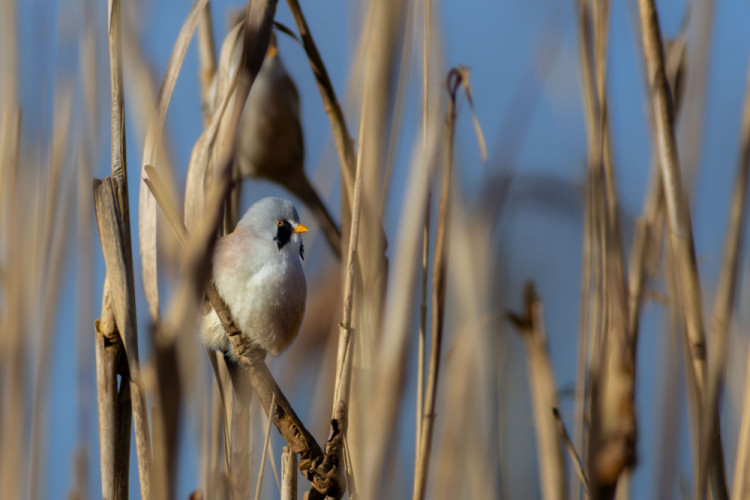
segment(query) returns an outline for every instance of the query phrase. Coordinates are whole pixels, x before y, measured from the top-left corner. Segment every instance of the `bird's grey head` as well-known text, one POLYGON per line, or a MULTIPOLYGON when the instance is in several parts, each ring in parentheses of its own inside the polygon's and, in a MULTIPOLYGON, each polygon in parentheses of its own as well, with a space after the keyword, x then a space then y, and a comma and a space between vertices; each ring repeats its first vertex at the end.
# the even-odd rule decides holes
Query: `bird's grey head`
POLYGON ((275 197, 266 197, 253 204, 246 212, 237 226, 251 231, 260 238, 276 245, 279 251, 287 251, 291 248, 298 248, 300 257, 304 259, 304 248, 300 234, 309 230, 300 223, 298 214, 293 204, 288 200, 275 197))

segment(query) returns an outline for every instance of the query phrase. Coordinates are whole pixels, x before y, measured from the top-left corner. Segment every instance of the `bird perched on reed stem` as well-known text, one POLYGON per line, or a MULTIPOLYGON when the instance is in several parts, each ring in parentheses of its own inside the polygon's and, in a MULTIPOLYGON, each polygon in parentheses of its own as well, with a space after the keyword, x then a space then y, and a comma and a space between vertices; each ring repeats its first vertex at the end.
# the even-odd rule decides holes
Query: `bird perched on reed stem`
MULTIPOLYGON (((269 196, 253 204, 242 217, 234 231, 218 240, 213 255, 213 278, 217 291, 229 308, 232 316, 244 335, 251 345, 273 355, 277 355, 289 346, 298 333, 304 314, 306 298, 306 282, 301 262, 304 257, 304 247, 300 235, 309 229, 300 223, 296 209, 290 201, 269 196)), ((201 327, 203 344, 211 349, 221 351, 231 359, 237 360, 237 356, 219 319, 212 307, 203 314, 201 327)))

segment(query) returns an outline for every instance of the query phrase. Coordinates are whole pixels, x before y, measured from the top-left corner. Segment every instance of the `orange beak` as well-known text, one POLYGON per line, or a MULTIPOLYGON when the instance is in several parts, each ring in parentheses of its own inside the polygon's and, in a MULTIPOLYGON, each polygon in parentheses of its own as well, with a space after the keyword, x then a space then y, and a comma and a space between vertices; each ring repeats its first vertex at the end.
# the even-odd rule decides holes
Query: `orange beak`
POLYGON ((301 224, 298 224, 293 230, 294 233, 304 233, 309 231, 309 229, 305 226, 301 224))

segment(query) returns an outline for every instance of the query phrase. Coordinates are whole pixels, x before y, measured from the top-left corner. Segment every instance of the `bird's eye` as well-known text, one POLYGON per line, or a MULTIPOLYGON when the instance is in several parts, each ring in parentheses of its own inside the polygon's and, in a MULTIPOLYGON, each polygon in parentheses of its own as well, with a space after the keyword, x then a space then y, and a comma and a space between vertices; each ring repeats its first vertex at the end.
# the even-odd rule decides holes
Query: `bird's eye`
POLYGON ((276 224, 278 227, 282 227, 284 225, 284 221, 282 220, 278 220, 277 219, 276 224))

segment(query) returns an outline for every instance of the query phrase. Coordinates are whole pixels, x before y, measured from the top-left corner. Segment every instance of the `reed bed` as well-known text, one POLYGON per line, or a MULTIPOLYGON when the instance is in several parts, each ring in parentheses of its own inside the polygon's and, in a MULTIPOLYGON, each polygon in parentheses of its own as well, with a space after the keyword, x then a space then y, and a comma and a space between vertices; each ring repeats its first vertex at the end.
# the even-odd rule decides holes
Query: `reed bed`
MULTIPOLYGON (((22 65, 35 57, 15 19, 28 11, 18 2, 3 0, 0 21, 0 348, 0 495, 4 498, 398 498, 687 498, 738 499, 750 497, 750 362, 742 287, 750 141, 750 75, 737 123, 724 124, 734 138, 735 166, 708 163, 735 176, 711 225, 723 228, 723 247, 707 244, 695 196, 709 88, 713 3, 688 11, 676 34, 665 35, 654 0, 639 0, 630 14, 641 82, 628 80, 644 111, 647 144, 625 145, 612 76, 619 63, 611 44, 622 10, 606 1, 579 0, 566 9, 552 6, 533 38, 533 67, 492 95, 476 90, 487 76, 451 56, 449 7, 429 0, 382 0, 348 6, 348 26, 321 25, 311 2, 255 0, 246 4, 197 0, 170 13, 179 22, 165 62, 154 64, 144 29, 156 8, 117 0, 66 2, 43 13, 56 41, 55 58, 40 56, 34 85, 22 65), (302 221, 312 228, 305 265, 309 292, 303 329, 291 350, 272 360, 248 344, 211 279, 211 255, 217 238, 231 230, 249 202, 267 193, 295 198, 303 178, 239 179, 233 155, 243 108, 271 44, 296 55, 299 93, 319 106, 313 136, 330 141, 311 180, 326 206, 320 226, 305 208, 302 221), (577 107, 564 126, 580 131, 578 146, 541 174, 525 167, 524 143, 544 151, 560 123, 533 126, 536 109, 562 79, 579 85, 559 106, 577 107), (200 345, 196 320, 209 305, 215 309, 240 360, 232 364, 200 345), (351 47, 345 67, 331 67, 326 49, 333 40, 351 47), (628 164, 621 150, 640 147, 643 165, 628 164), (633 172, 651 172, 634 189, 633 172), (190 127, 175 124, 175 116, 188 116, 190 127), (486 122, 500 133, 485 138, 486 122), (239 72, 229 63, 238 49, 239 72)), ((506 48, 475 47, 487 66, 506 48)))

